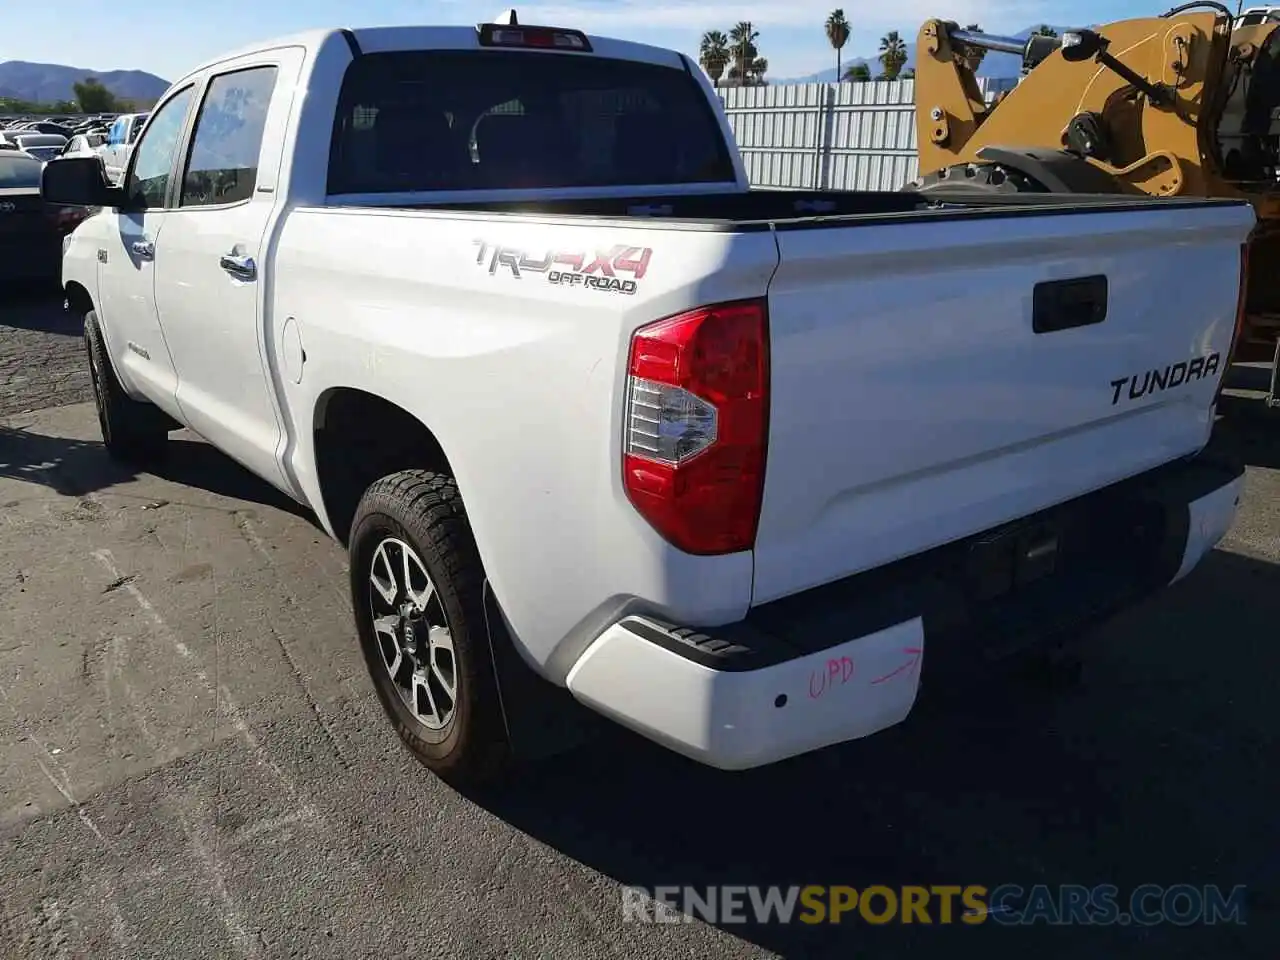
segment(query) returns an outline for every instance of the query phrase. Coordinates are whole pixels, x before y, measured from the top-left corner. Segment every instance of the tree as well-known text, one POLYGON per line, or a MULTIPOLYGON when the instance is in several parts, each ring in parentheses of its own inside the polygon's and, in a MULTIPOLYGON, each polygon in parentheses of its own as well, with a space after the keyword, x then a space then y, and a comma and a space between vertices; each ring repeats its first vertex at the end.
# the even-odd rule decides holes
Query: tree
POLYGON ((849 82, 869 82, 873 78, 870 69, 866 63, 855 63, 847 68, 842 79, 849 82))
POLYGON ((839 81, 841 77, 841 51, 848 41, 850 34, 850 25, 842 9, 836 8, 828 17, 825 23, 825 31, 827 39, 836 52, 836 59, 837 63, 836 76, 839 81))
POLYGON ((729 35, 732 64, 729 69, 729 79, 735 79, 742 85, 751 85, 763 82, 763 75, 767 70, 767 61, 759 57, 759 51, 756 45, 759 35, 750 22, 744 21, 734 25, 729 35))
POLYGON ((712 30, 703 34, 700 45, 699 60, 716 87, 731 59, 728 47, 728 39, 722 31, 712 30))
POLYGON ((906 45, 897 30, 888 32, 881 40, 879 59, 883 68, 883 78, 887 80, 897 80, 908 59, 908 53, 906 45))
MULTIPOLYGON (((963 66, 972 72, 976 74, 987 52, 984 48, 960 43, 956 52, 963 66)), ((979 33, 984 32, 979 24, 974 23, 966 26, 964 31, 979 33)))
POLYGON ((51 103, 45 103, 5 97, 0 97, 0 115, 10 114, 24 116, 29 115, 33 116, 46 115, 74 115, 81 112, 80 106, 75 102, 64 100, 51 103))
POLYGON ((72 85, 78 102, 82 111, 88 113, 120 112, 117 98, 95 78, 91 77, 72 85))
POLYGON ((1047 24, 1041 24, 1034 32, 1035 35, 1050 37, 1057 37, 1058 35, 1057 31, 1047 24))

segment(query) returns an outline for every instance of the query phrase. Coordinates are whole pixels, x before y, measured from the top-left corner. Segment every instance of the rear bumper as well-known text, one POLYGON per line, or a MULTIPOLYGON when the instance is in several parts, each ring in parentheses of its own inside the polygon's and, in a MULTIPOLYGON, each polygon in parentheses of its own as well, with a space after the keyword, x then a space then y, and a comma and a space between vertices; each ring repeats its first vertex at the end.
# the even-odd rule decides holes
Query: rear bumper
POLYGON ((642 735, 705 764, 724 769, 751 768, 875 733, 903 721, 911 712, 922 684, 970 665, 1077 634, 1188 574, 1223 537, 1235 518, 1243 480, 1243 467, 1202 456, 1175 463, 1029 518, 845 580, 757 607, 740 623, 698 631, 631 615, 610 626, 592 643, 567 675, 567 687, 580 702, 642 735), (1047 529, 1058 546, 1051 571, 1019 550, 1027 530, 1043 538, 1047 529))

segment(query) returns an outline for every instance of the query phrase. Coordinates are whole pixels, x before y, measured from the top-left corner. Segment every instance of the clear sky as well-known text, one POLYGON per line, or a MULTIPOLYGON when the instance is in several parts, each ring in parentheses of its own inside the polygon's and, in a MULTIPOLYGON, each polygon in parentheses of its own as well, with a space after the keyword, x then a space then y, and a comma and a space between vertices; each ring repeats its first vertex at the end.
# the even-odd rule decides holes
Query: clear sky
MULTIPOLYGON (((363 0, 266 0, 256 3, 183 0, 5 0, 4 26, 0 31, 0 61, 19 60, 65 64, 90 70, 142 69, 171 80, 199 62, 222 51, 278 35, 312 27, 429 23, 475 24, 506 9, 499 0, 363 0)), ((769 76, 780 78, 809 74, 835 65, 821 28, 827 15, 841 0, 553 0, 535 5, 515 5, 522 22, 569 26, 695 52, 702 31, 728 28, 740 20, 750 20, 760 33, 759 48, 770 64, 769 76)), ((884 31, 898 29, 912 46, 920 23, 930 15, 981 25, 987 30, 1012 32, 1039 22, 1074 25, 1163 13, 1173 1, 1108 0, 884 0, 872 3, 844 0, 842 6, 854 30, 844 56, 873 56, 884 31)))

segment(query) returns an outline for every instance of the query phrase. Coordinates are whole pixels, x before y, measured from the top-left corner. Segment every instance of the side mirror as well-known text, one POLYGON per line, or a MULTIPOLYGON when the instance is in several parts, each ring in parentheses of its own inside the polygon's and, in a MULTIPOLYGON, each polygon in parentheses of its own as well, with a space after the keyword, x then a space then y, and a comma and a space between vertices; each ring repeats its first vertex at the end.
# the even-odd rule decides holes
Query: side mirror
POLYGON ((1098 53, 1104 50, 1108 43, 1102 36, 1091 30, 1084 29, 1062 33, 1061 41, 1061 47, 1063 59, 1071 63, 1082 62, 1096 57, 1098 53))
POLYGON ((48 161, 43 168, 41 178, 41 197, 50 204, 101 207, 118 207, 123 205, 124 191, 112 185, 107 179, 102 162, 98 157, 60 157, 48 161))

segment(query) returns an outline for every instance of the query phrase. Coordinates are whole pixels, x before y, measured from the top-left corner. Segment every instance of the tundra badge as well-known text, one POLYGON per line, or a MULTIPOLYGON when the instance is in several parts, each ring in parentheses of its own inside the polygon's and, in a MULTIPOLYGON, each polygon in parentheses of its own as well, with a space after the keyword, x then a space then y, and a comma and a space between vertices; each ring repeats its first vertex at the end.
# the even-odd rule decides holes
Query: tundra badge
POLYGON ((1179 362, 1167 366, 1162 369, 1149 370, 1141 375, 1134 375, 1110 381, 1113 391, 1112 406, 1119 404, 1124 386, 1128 385, 1128 399, 1133 400, 1168 389, 1172 389, 1199 379, 1210 377, 1218 371, 1220 363, 1220 354, 1215 352, 1207 356, 1179 362))

